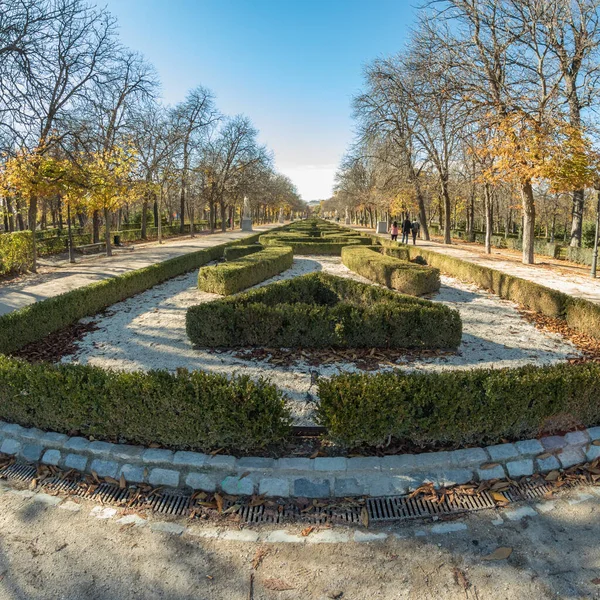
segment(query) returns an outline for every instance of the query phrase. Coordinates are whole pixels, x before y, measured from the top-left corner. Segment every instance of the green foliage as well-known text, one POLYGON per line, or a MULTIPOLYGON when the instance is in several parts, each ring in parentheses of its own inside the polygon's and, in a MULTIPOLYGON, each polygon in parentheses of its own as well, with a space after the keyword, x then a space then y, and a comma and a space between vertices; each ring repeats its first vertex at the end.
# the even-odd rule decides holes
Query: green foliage
POLYGON ((198 275, 198 286, 202 291, 224 295, 230 295, 259 283, 274 276, 291 267, 293 262, 293 253, 291 249, 285 246, 274 246, 265 248, 256 253, 251 254, 230 262, 201 268, 198 275))
POLYGON ((25 272, 33 266, 33 259, 32 236, 30 231, 25 231, 13 233, 0 234, 0 276, 25 272))
POLYGON ((400 371, 376 374, 345 374, 328 379, 319 379, 319 394, 318 421, 329 429, 330 438, 347 446, 384 445, 391 438, 424 446, 445 445, 494 444, 506 439, 524 439, 534 437, 542 432, 551 432, 550 419, 567 415, 570 421, 590 425, 600 423, 600 364, 587 363, 577 365, 563 364, 547 367, 530 366, 514 369, 493 369, 459 370, 437 373, 404 373, 400 371))
POLYGON ((409 250, 405 247, 362 246, 358 247, 347 246, 342 249, 342 263, 351 270, 377 283, 404 293, 416 296, 434 292, 440 289, 440 283, 439 270, 409 262, 409 250))
POLYGON ((233 261, 243 257, 263 250, 263 246, 256 244, 252 245, 247 245, 233 246, 225 249, 224 253, 224 257, 226 261, 233 261))
POLYGON ((223 447, 243 451, 255 450, 284 441, 290 433, 290 418, 281 392, 273 385, 261 379, 255 382, 247 377, 235 377, 230 380, 225 376, 181 370, 176 374, 160 371, 130 373, 106 370, 92 366, 33 364, 0 356, 0 419, 42 429, 65 433, 76 431, 81 435, 110 440, 125 438, 129 443, 147 445, 154 442, 174 448, 204 451, 223 447))
POLYGON ((406 296, 348 279, 316 273, 269 285, 231 298, 203 304, 188 309, 186 325, 189 338, 197 346, 220 347, 253 346, 280 347, 367 347, 431 349, 441 348, 445 349, 456 348, 460 344, 462 329, 458 312, 439 304, 406 296))

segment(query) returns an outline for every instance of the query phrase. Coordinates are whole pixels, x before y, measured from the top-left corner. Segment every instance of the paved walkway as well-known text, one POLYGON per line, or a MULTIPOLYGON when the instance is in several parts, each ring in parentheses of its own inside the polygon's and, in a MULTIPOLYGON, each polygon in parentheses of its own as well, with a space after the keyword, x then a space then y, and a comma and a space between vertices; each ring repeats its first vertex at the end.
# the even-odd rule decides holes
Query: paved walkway
MULTIPOLYGON (((477 264, 493 268, 571 295, 589 300, 600 304, 600 278, 594 280, 589 275, 589 267, 541 256, 536 256, 536 265, 524 265, 521 261, 521 253, 500 249, 493 249, 490 255, 485 254, 483 247, 475 244, 453 242, 451 246, 435 241, 426 242, 418 239, 417 244, 423 247, 477 264)), ((358 227, 357 229, 373 234, 372 230, 358 227)), ((383 233, 380 237, 388 237, 383 233)))
MULTIPOLYGON (((121 252, 112 257, 93 257, 78 260, 76 264, 64 263, 60 266, 50 263, 40 269, 40 273, 27 276, 0 284, 0 316, 33 303, 86 285, 96 281, 119 275, 198 250, 248 236, 248 232, 237 231, 231 232, 210 234, 200 234, 193 238, 188 236, 165 241, 161 246, 156 242, 135 246, 135 250, 121 252)), ((255 232, 267 230, 277 225, 255 226, 255 232)))

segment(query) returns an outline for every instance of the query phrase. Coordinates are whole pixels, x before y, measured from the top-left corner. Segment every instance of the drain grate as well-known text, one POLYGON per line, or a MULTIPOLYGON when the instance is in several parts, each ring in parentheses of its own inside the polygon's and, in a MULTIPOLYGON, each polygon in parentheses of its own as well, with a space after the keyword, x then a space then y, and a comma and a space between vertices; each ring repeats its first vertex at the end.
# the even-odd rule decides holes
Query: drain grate
MULTIPOLYGON (((225 498, 223 502, 223 512, 239 521, 251 524, 276 524, 296 522, 311 524, 332 524, 349 525, 362 523, 361 512, 365 507, 371 523, 409 520, 458 514, 496 508, 497 504, 487 490, 474 494, 455 489, 435 502, 422 497, 398 496, 367 498, 365 504, 342 502, 320 503, 316 501, 303 504, 292 503, 282 504, 271 502, 258 505, 236 504, 225 498)), ((147 494, 135 487, 125 488, 109 483, 89 485, 82 480, 55 476, 40 482, 40 486, 49 493, 61 493, 88 499, 104 504, 114 505, 134 510, 147 510, 165 515, 195 518, 217 518, 223 516, 213 507, 194 499, 188 494, 157 489, 147 494)), ((539 478, 535 478, 512 484, 502 492, 508 503, 540 499, 549 492, 555 490, 555 486, 539 478)), ((0 477, 25 482, 32 482, 37 476, 36 467, 14 463, 0 469, 0 477)), ((562 482, 564 488, 571 488, 585 482, 575 479, 562 482)))

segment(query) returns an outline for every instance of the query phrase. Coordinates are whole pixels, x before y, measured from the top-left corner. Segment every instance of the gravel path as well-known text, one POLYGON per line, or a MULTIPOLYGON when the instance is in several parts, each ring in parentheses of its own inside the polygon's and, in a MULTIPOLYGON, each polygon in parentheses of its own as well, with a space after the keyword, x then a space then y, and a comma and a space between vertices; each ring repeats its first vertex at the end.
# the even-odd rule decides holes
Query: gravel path
MULTIPOLYGON (((265 361, 236 359, 235 352, 216 353, 193 348, 185 333, 185 316, 188 306, 217 299, 218 295, 201 292, 196 288, 196 272, 169 281, 113 306, 104 314, 95 318, 99 329, 86 335, 79 345, 79 351, 73 356, 63 358, 64 362, 88 363, 108 368, 128 370, 166 369, 172 371, 182 367, 229 375, 235 372, 248 374, 255 378, 263 376, 271 378, 290 398, 290 406, 297 425, 314 425, 315 387, 311 385, 311 370, 316 369, 300 359, 293 367, 276 366, 265 361)), ((458 309, 463 321, 463 340, 457 354, 407 360, 400 364, 406 369, 433 370, 479 367, 513 367, 526 364, 547 364, 563 360, 577 353, 573 345, 559 336, 539 331, 519 314, 514 304, 454 279, 442 277, 442 289, 431 298, 458 309)), ((368 282, 347 269, 337 257, 296 257, 292 268, 262 285, 320 270, 329 273, 368 282)), ((335 363, 318 367, 319 376, 327 377, 345 371, 356 371, 354 364, 335 363)))

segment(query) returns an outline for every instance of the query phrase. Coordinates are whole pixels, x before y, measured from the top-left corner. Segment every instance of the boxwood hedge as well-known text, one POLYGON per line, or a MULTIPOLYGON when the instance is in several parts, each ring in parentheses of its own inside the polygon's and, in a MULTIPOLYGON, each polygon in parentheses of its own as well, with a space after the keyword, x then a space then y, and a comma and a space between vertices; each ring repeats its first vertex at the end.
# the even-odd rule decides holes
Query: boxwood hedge
POLYGON ((0 276, 15 273, 21 273, 25 272, 31 268, 33 264, 32 235, 30 231, 19 232, 0 234, 0 276))
POLYGON ((418 296, 439 290, 440 286, 439 270, 428 266, 422 266, 407 261, 408 253, 407 248, 385 248, 381 246, 363 246, 357 247, 347 246, 342 249, 341 258, 343 264, 351 270, 374 282, 407 294, 418 296))
POLYGON ((231 298, 194 306, 188 309, 186 323, 187 333, 191 341, 198 346, 221 347, 257 346, 276 347, 363 347, 433 349, 455 349, 460 344, 462 328, 458 312, 440 304, 418 299, 347 279, 319 273, 308 275, 277 283, 231 298))
POLYGON ((257 243, 253 245, 243 245, 226 247, 224 251, 224 257, 226 261, 232 261, 256 252, 262 251, 263 247, 257 243))
POLYGON ((230 295, 252 286, 278 274, 292 266, 293 260, 293 254, 292 249, 286 246, 264 247, 258 252, 247 255, 230 262, 201 268, 198 275, 198 286, 202 291, 224 295, 230 295))

